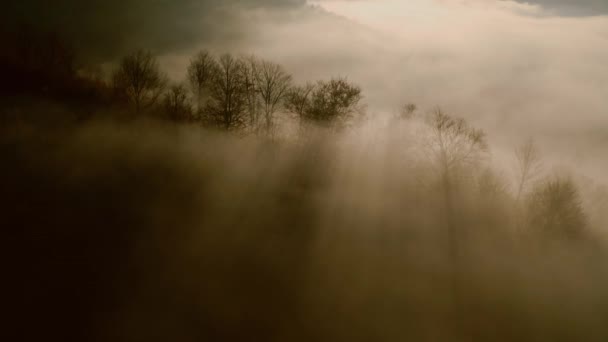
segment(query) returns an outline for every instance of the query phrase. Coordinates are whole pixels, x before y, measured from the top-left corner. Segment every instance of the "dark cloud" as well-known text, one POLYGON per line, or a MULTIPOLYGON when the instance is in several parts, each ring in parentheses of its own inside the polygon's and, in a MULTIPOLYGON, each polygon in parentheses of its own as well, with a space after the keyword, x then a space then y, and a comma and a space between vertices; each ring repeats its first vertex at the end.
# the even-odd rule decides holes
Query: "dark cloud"
POLYGON ((545 9, 555 14, 571 16, 587 16, 608 14, 608 0, 514 0, 518 2, 539 5, 545 9))
POLYGON ((89 1, 71 0, 48 1, 44 0, 22 0, 3 5, 4 9, 0 15, 0 19, 8 26, 21 25, 39 28, 57 33, 72 41, 89 57, 100 59, 110 59, 136 47, 144 47, 164 52, 186 47, 195 42, 223 42, 238 41, 250 32, 249 25, 255 25, 242 13, 254 10, 283 10, 301 8, 305 5, 306 0, 93 0, 89 1))

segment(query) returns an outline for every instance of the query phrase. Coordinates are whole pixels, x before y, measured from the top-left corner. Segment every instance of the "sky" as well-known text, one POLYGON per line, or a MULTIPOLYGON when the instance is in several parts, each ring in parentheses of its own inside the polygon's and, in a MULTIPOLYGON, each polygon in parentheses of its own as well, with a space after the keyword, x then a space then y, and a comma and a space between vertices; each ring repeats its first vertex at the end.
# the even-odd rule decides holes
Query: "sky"
POLYGON ((534 137, 550 156, 560 163, 576 166, 594 178, 607 180, 608 159, 604 156, 608 147, 608 1, 600 0, 320 0, 124 0, 59 1, 23 0, 5 5, 0 15, 2 25, 25 23, 54 30, 72 40, 82 53, 85 63, 98 63, 110 68, 120 56, 139 48, 150 49, 159 56, 163 66, 174 80, 182 80, 189 58, 200 49, 241 54, 254 53, 282 64, 301 82, 342 75, 361 85, 370 115, 386 115, 396 112, 403 103, 415 103, 424 111, 440 106, 449 113, 463 117, 487 131, 492 143, 506 151, 529 137, 534 137))
POLYGON ((382 75, 375 78, 370 74, 361 79, 375 79, 373 97, 378 97, 378 103, 397 105, 393 100, 401 97, 428 108, 435 105, 469 118, 492 133, 496 143, 506 148, 527 136, 535 137, 558 163, 584 166, 589 173, 604 180, 608 162, 604 155, 608 147, 608 66, 604 61, 608 60, 608 1, 531 1, 527 2, 472 0, 411 0, 327 1, 314 2, 327 10, 345 17, 383 35, 392 49, 393 56, 378 57, 375 70, 382 75))

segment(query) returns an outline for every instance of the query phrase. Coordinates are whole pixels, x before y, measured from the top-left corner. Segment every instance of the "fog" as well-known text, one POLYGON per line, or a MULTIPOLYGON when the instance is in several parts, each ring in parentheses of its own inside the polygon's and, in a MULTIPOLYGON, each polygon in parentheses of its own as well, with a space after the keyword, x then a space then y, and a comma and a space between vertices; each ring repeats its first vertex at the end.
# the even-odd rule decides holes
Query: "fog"
MULTIPOLYGON (((3 172, 6 219, 14 231, 10 237, 30 237, 28 244, 9 247, 17 268, 25 262, 36 270, 15 271, 31 280, 22 285, 15 317, 25 324, 34 324, 47 334, 68 339, 115 340, 247 340, 253 336, 267 340, 357 340, 361 339, 484 340, 582 339, 603 341, 607 333, 604 325, 607 276, 602 238, 591 229, 583 240, 566 241, 532 231, 521 233, 513 222, 517 218, 506 179, 493 174, 487 160, 459 176, 454 222, 459 232, 457 257, 450 252, 441 192, 434 163, 424 155, 420 126, 390 123, 364 125, 354 131, 336 136, 321 132, 278 144, 256 138, 234 138, 188 126, 169 127, 146 121, 125 126, 103 121, 49 131, 24 124, 3 136, 2 148, 12 151, 3 172)), ((21 336, 37 337, 41 330, 21 330, 21 336)))
MULTIPOLYGON (((347 76, 365 89, 370 112, 379 114, 396 113, 404 103, 414 103, 429 110, 438 105, 459 116, 465 117, 489 132, 496 145, 508 152, 520 141, 533 136, 554 159, 566 165, 576 164, 580 171, 605 183, 606 160, 603 156, 607 142, 603 128, 608 124, 606 112, 608 85, 608 70, 605 65, 608 54, 608 21, 600 5, 594 16, 563 16, 555 14, 553 6, 544 7, 507 1, 435 1, 429 0, 403 1, 380 0, 376 1, 317 1, 318 10, 295 10, 271 12, 267 9, 259 9, 241 14, 254 23, 251 28, 255 35, 230 47, 202 43, 182 54, 168 54, 163 58, 167 68, 176 79, 182 78, 191 53, 202 47, 245 54, 255 53, 284 64, 299 81, 314 80, 327 75, 347 76)), ((588 6, 578 1, 571 7, 594 8, 593 1, 588 6)))
POLYGON ((606 341, 608 332, 604 319, 608 313, 608 158, 608 9, 602 1, 363 0, 287 1, 93 1, 87 6, 60 0, 55 7, 31 0, 7 5, 1 32, 7 47, 0 54, 0 72, 7 76, 0 86, 0 149, 4 158, 0 188, 7 251, 12 337, 17 340, 134 341, 418 341, 606 341), (245 78, 270 64, 286 84, 270 114, 259 77, 245 78), (128 84, 129 68, 139 63, 153 71, 140 92, 128 84), (211 62, 213 76, 196 90, 191 73, 196 60, 211 62), (65 57, 55 35, 72 43, 75 58, 65 57), (48 44, 57 51, 36 59, 48 44), (235 93, 222 99, 231 89, 230 77, 235 77, 235 93), (300 110, 298 95, 306 94, 300 110))

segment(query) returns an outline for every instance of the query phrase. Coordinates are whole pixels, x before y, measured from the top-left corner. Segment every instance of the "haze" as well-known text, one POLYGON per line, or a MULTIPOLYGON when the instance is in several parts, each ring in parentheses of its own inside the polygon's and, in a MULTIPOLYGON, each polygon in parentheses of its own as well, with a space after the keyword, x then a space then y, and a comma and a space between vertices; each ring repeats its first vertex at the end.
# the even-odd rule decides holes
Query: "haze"
POLYGON ((519 341, 608 341, 608 2, 599 0, 70 0, 21 0, 0 6, 0 198, 2 237, 6 247, 10 341, 519 341))

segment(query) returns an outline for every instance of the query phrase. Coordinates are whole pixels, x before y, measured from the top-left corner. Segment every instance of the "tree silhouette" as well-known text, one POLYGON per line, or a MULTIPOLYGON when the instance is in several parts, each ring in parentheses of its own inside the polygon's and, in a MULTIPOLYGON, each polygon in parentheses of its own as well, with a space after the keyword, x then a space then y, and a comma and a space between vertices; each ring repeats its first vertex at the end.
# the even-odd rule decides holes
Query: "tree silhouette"
POLYGON ((282 66, 268 61, 260 61, 257 65, 256 80, 256 84, 261 100, 263 118, 264 120, 263 129, 266 134, 270 134, 275 124, 275 120, 274 116, 277 111, 287 96, 291 85, 292 79, 291 75, 286 73, 282 66))
POLYGON ((484 132, 470 126, 464 119, 451 117, 445 113, 438 107, 427 118, 427 123, 430 128, 430 138, 428 142, 428 153, 437 165, 439 175, 444 206, 447 238, 447 255, 453 273, 451 280, 454 319, 456 326, 461 313, 457 311, 460 305, 462 285, 459 272, 462 258, 461 251, 461 244, 464 234, 462 230, 463 224, 459 221, 460 217, 455 215, 455 188, 455 176, 463 168, 477 162, 487 150, 487 145, 484 132))
POLYGON ((228 130, 232 130, 242 128, 246 125, 246 108, 247 102, 245 85, 243 74, 243 63, 229 54, 220 56, 218 73, 213 77, 210 87, 210 100, 204 111, 205 119, 207 123, 218 128, 228 130))
POLYGON ((461 166, 478 160, 480 155, 487 151, 487 144, 484 132, 470 126, 464 119, 451 117, 445 114, 440 108, 436 108, 428 118, 428 123, 431 129, 432 138, 429 145, 434 156, 441 168, 443 178, 449 178, 451 171, 461 166))
POLYGON ((181 121, 188 120, 192 118, 192 107, 188 98, 188 93, 186 87, 180 84, 178 84, 170 87, 164 99, 164 107, 167 114, 170 119, 174 121, 181 121))
POLYGON ((311 122, 322 125, 329 126, 347 121, 358 110, 357 106, 362 99, 361 90, 359 86, 349 83, 345 78, 336 78, 329 81, 319 81, 314 85, 307 85, 303 87, 297 87, 292 90, 288 97, 288 109, 300 117, 302 122, 311 122))
POLYGON ((541 163, 540 154, 533 140, 530 139, 516 149, 515 153, 517 162, 517 180, 516 203, 519 203, 522 195, 526 190, 531 182, 537 177, 541 170, 541 163))
POLYGON ((310 109, 307 114, 307 118, 317 122, 330 123, 340 119, 346 119, 352 115, 356 106, 362 98, 361 93, 361 89, 357 86, 349 83, 345 78, 332 79, 328 82, 320 81, 311 94, 311 104, 310 109))
POLYGON ((155 57, 148 51, 140 50, 123 58, 118 68, 113 75, 113 83, 116 91, 127 99, 134 107, 135 113, 139 114, 143 110, 155 105, 163 92, 167 83, 166 78, 160 70, 155 57))
POLYGON ((410 103, 403 105, 399 113, 399 117, 402 119, 408 120, 413 118, 418 108, 416 104, 410 103))
POLYGON ((454 178, 458 170, 479 160, 482 155, 488 150, 484 132, 472 127, 462 118, 454 118, 444 113, 441 109, 437 108, 427 118, 427 123, 430 128, 430 138, 428 142, 428 152, 437 165, 441 183, 447 225, 450 257, 455 260, 458 255, 458 237, 461 232, 456 231, 458 225, 455 221, 453 196, 454 188, 454 178))
POLYGON ((187 77, 195 95, 197 107, 197 112, 200 113, 203 109, 208 99, 212 81, 219 71, 219 66, 216 60, 209 52, 204 50, 200 52, 191 60, 187 70, 187 77))
POLYGON ((288 92, 286 96, 286 106, 287 110, 296 115, 300 120, 304 120, 306 114, 309 109, 310 105, 310 98, 311 94, 315 88, 315 84, 308 83, 303 86, 295 86, 291 88, 288 92))
POLYGON ((536 231, 560 237, 573 238, 580 237, 586 226, 587 220, 582 205, 577 187, 571 179, 555 179, 547 181, 537 186, 528 197, 527 206, 527 220, 529 228, 536 231))
POLYGON ((240 58, 240 69, 242 76, 243 87, 246 103, 246 108, 248 119, 248 125, 252 130, 257 131, 259 127, 259 123, 261 108, 261 100, 259 94, 259 89, 257 81, 260 68, 260 61, 253 55, 240 58))

